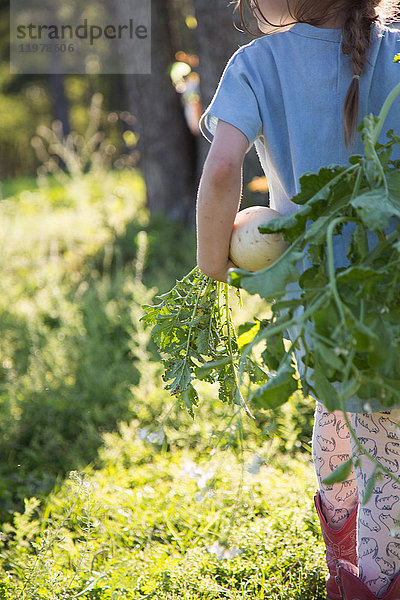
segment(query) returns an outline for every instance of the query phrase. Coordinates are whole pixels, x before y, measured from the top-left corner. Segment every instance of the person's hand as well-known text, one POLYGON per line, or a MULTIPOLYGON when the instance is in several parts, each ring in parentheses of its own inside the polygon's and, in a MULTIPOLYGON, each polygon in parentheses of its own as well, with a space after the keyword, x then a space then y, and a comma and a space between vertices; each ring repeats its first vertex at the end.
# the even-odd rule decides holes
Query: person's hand
POLYGON ((227 283, 228 281, 228 270, 232 268, 237 268, 235 264, 229 259, 228 259, 227 263, 221 269, 209 271, 202 270, 203 273, 213 279, 220 282, 227 283))

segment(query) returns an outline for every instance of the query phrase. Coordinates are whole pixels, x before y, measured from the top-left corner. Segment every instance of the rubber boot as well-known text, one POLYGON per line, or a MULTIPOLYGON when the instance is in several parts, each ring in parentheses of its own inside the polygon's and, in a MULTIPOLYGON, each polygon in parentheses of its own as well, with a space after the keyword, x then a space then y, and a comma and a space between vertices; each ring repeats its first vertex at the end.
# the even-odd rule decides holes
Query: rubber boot
POLYGON ((341 600, 341 594, 336 580, 337 570, 337 563, 339 559, 343 559, 356 566, 358 565, 357 546, 357 519, 358 505, 354 510, 342 527, 338 530, 331 529, 328 525, 322 511, 321 498, 318 490, 314 497, 314 501, 319 518, 323 537, 326 549, 326 559, 329 572, 329 576, 326 583, 327 600, 341 600))
POLYGON ((358 567, 356 567, 347 561, 339 560, 337 568, 337 581, 341 591, 343 600, 379 600, 400 600, 400 574, 392 581, 386 593, 383 597, 379 597, 373 594, 370 590, 361 580, 358 576, 358 567))

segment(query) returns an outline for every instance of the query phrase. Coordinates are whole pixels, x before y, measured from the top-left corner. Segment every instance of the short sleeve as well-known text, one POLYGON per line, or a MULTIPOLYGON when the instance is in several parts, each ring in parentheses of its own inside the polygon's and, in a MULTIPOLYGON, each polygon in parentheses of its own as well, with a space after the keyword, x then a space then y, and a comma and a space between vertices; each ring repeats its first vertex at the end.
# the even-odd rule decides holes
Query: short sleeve
POLYGON ((227 63, 213 98, 207 109, 201 116, 199 126, 201 132, 211 144, 212 140, 207 136, 206 129, 214 137, 218 119, 228 122, 238 128, 248 138, 250 148, 254 142, 262 133, 262 122, 258 103, 254 87, 249 80, 249 71, 243 58, 243 53, 240 49, 227 63))

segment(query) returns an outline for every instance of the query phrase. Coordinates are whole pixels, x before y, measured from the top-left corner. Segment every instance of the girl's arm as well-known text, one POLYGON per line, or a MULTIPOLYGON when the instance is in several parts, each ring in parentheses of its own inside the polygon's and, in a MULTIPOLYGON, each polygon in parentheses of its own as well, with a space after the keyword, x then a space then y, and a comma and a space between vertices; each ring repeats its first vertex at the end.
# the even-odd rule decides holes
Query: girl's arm
POLYGON ((228 269, 235 266, 229 260, 229 244, 235 218, 240 205, 242 189, 242 169, 244 157, 249 148, 249 142, 246 136, 236 127, 219 119, 217 125, 213 141, 204 166, 197 197, 197 263, 203 273, 217 280, 226 282, 228 269))

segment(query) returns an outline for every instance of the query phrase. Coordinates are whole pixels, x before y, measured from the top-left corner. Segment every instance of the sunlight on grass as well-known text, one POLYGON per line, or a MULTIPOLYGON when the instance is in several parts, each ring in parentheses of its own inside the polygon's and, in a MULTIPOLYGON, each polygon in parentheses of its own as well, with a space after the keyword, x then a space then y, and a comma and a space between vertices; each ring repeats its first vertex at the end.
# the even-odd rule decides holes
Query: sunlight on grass
MULTIPOLYGON (((104 172, 101 177, 88 174, 63 186, 23 189, 15 182, 12 194, 0 203, 0 252, 2 267, 2 294, 0 300, 0 452, 4 459, 0 465, 0 598, 7 600, 95 600, 138 599, 173 600, 245 599, 322 600, 324 585, 323 551, 312 503, 315 481, 309 455, 313 404, 298 393, 279 411, 256 411, 252 420, 235 406, 218 401, 212 384, 196 383, 201 400, 193 421, 163 388, 162 369, 150 337, 141 320, 143 304, 151 303, 158 289, 163 291, 194 266, 194 234, 161 218, 151 219, 144 205, 144 184, 137 171, 104 172)), ((269 316, 269 308, 258 297, 242 294, 241 303, 233 298, 233 317, 238 324, 254 316, 269 316)))
MULTIPOLYGON (((179 598, 184 588, 187 598, 267 598, 322 598, 323 580, 323 557, 312 501, 315 482, 310 464, 299 460, 274 460, 252 475, 245 466, 252 457, 244 454, 242 465, 230 451, 209 457, 187 450, 168 452, 141 439, 137 424, 121 426, 120 433, 106 434, 97 469, 87 468, 85 476, 66 481, 58 492, 49 496, 41 526, 35 515, 36 505, 27 505, 27 516, 16 519, 16 526, 5 528, 10 540, 8 549, 2 553, 3 561, 13 560, 14 572, 24 572, 24 564, 31 564, 36 589, 49 590, 49 581, 56 581, 59 597, 71 597, 89 585, 93 590, 83 598, 111 598, 114 592, 128 598, 145 598, 149 594, 158 598, 179 598), (48 539, 54 540, 51 546, 38 560, 32 555, 29 546, 44 548, 48 539), (78 564, 79 568, 68 596, 61 591, 78 564), (75 509, 68 514, 72 501, 75 509)), ((11 584, 21 589, 14 576, 11 584)))

